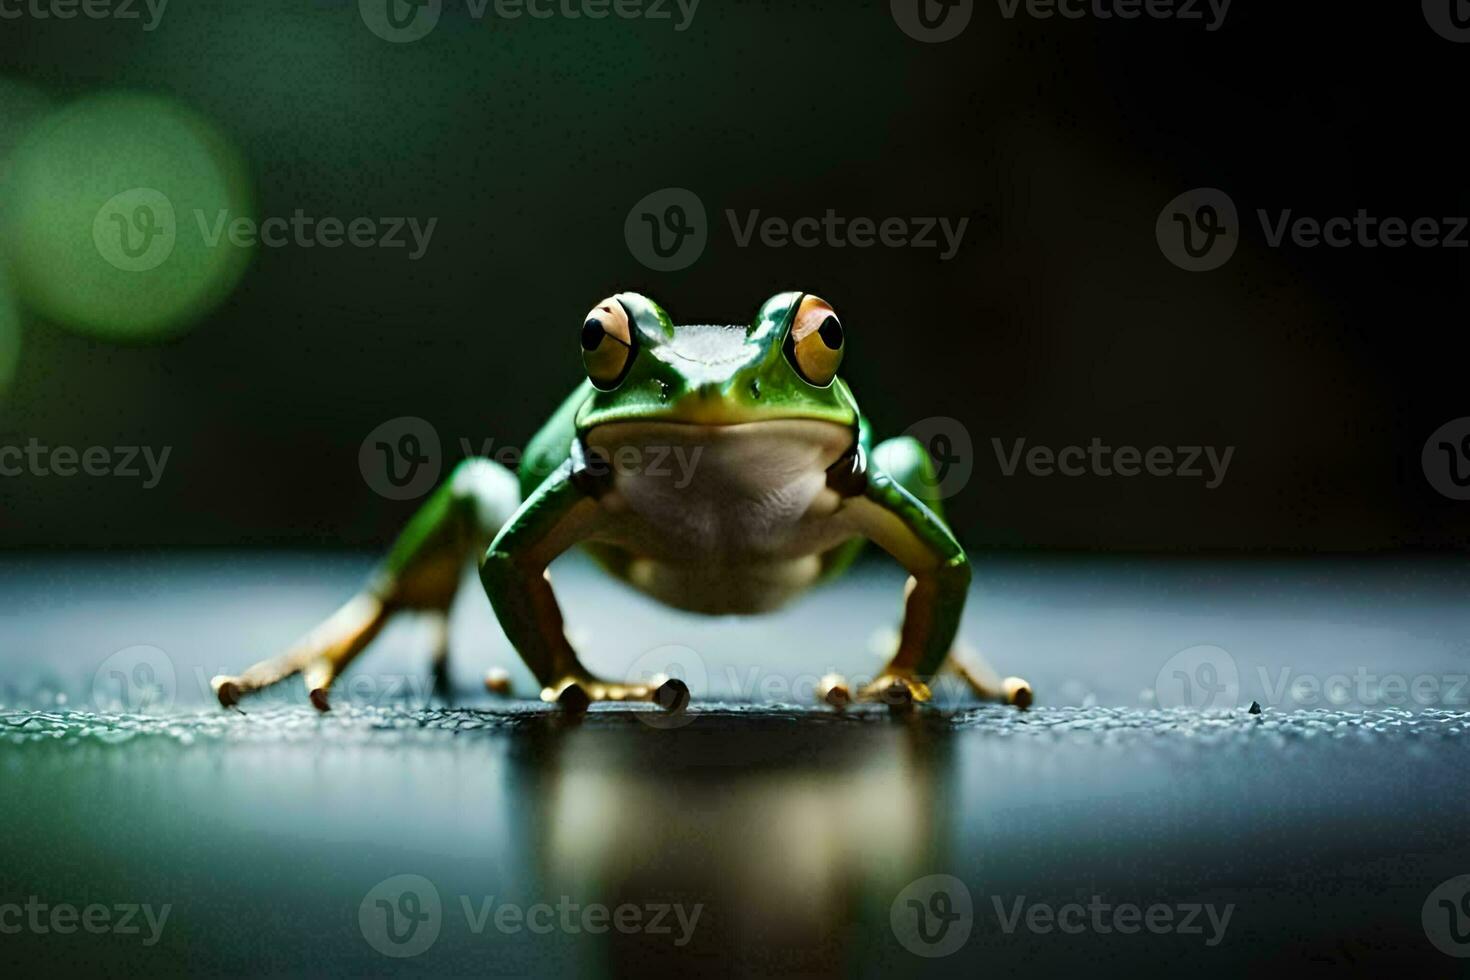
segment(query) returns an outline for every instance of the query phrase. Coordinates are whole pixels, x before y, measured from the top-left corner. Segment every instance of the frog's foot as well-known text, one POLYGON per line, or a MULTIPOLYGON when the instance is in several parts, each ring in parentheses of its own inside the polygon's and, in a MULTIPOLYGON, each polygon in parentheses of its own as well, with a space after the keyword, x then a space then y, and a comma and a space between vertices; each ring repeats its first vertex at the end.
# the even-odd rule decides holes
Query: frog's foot
POLYGON ((1030 684, 1022 678, 1014 676, 1002 677, 981 657, 969 649, 957 644, 945 662, 945 668, 958 677, 980 699, 1014 706, 1023 710, 1031 706, 1034 700, 1034 693, 1030 684))
POLYGON ((629 684, 604 680, 585 673, 575 673, 560 678, 543 688, 540 698, 545 702, 557 704, 567 711, 573 713, 585 712, 593 702, 651 702, 670 712, 683 711, 689 704, 691 696, 686 683, 677 678, 654 678, 649 684, 629 684))
POLYGON ((311 703, 320 711, 329 711, 327 693, 333 680, 380 631, 390 614, 383 600, 371 592, 363 592, 351 599, 334 614, 281 655, 261 661, 238 675, 219 675, 211 679, 211 686, 222 707, 235 707, 243 697, 256 693, 298 674, 303 674, 311 703))
MULTIPOLYGON (((1024 710, 1034 702, 1034 690, 1025 679, 1013 676, 1002 677, 972 646, 957 638, 940 669, 956 678, 979 700, 1010 705, 1024 710)), ((898 633, 893 630, 876 630, 871 637, 870 646, 874 655, 885 656, 898 646, 898 633)), ((933 679, 941 702, 948 705, 957 693, 943 678, 933 679)))
POLYGON ((896 673, 885 674, 862 688, 855 695, 845 676, 833 673, 823 676, 817 686, 816 692, 818 700, 839 711, 844 710, 855 701, 876 702, 883 703, 896 710, 907 710, 918 702, 928 702, 934 696, 927 685, 913 677, 896 673))
POLYGON ((905 673, 889 671, 874 680, 859 691, 857 697, 859 701, 884 703, 894 710, 909 710, 917 703, 926 703, 931 701, 933 696, 929 686, 914 676, 905 673))

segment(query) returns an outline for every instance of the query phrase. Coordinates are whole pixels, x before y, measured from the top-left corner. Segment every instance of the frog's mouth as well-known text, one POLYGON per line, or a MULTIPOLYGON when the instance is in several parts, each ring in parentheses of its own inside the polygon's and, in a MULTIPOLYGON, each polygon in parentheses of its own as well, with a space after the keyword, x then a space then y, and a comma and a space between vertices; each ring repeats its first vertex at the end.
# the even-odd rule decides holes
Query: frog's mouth
POLYGON ((623 479, 657 479, 666 475, 689 486, 697 485, 716 491, 753 495, 758 499, 821 473, 851 454, 856 439, 853 427, 824 419, 782 418, 718 424, 667 420, 631 420, 596 424, 583 439, 586 455, 623 479))

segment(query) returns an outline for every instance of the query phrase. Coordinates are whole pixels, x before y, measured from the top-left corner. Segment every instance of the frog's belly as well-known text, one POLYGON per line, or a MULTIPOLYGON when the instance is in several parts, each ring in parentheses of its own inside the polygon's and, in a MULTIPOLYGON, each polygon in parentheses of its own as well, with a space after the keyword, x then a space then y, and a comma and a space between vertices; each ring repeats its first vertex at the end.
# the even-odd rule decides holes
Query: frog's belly
POLYGON ((841 498, 826 486, 826 469, 851 446, 851 429, 832 423, 809 420, 775 420, 724 426, 633 422, 602 425, 588 433, 588 448, 601 450, 612 463, 612 488, 602 499, 606 522, 592 540, 613 549, 615 567, 633 586, 677 608, 709 613, 759 612, 774 608, 812 584, 822 571, 822 554, 854 536, 840 510, 841 498))

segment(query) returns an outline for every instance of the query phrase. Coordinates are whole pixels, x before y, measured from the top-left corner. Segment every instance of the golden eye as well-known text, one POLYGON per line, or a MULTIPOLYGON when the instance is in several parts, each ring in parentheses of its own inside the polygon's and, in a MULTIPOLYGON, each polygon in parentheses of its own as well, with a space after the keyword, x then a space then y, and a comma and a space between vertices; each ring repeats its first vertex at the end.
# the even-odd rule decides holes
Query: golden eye
POLYGON ((633 361, 635 338, 628 316, 621 303, 616 298, 610 298, 597 306, 586 317, 581 333, 581 344, 585 369, 593 384, 601 390, 612 390, 622 381, 633 361))
POLYGON ((807 295, 802 299, 795 316, 785 347, 788 359, 799 375, 814 386, 825 387, 832 383, 842 359, 844 347, 844 333, 842 324, 829 303, 815 296, 807 295))

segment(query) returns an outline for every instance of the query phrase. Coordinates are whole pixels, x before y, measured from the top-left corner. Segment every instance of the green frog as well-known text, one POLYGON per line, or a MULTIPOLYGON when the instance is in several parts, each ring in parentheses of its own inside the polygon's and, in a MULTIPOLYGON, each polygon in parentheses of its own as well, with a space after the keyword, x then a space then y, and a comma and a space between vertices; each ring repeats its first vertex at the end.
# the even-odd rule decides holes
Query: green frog
POLYGON ((931 458, 923 446, 907 436, 873 445, 868 424, 839 372, 847 333, 834 307, 816 295, 786 291, 766 301, 749 325, 675 325, 660 305, 637 293, 619 293, 594 306, 577 333, 586 377, 531 441, 516 473, 484 457, 464 460, 416 513, 362 591, 284 653, 211 683, 222 705, 235 706, 243 696, 299 673, 316 708, 328 711, 330 685, 396 613, 430 613, 439 625, 433 664, 443 677, 449 611, 471 556, 479 559, 479 578, 507 637, 537 680, 542 700, 579 712, 600 701, 647 701, 675 711, 689 704, 689 690, 679 678, 614 681, 590 673, 568 640, 547 567, 560 555, 579 545, 607 572, 670 607, 714 615, 763 613, 844 572, 871 540, 909 572, 897 649, 875 679, 853 691, 842 676, 824 676, 817 697, 837 709, 857 701, 880 701, 898 709, 933 700, 931 682, 941 669, 953 670, 979 697, 1025 707, 1033 700, 1030 685, 958 654, 954 646, 971 579, 971 564, 943 519, 931 458))

